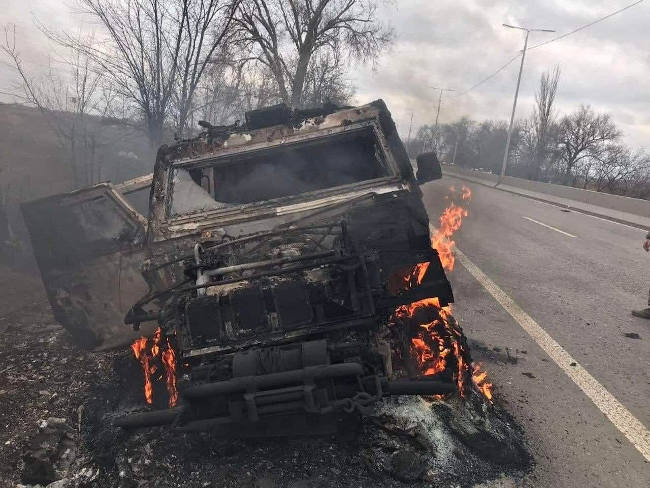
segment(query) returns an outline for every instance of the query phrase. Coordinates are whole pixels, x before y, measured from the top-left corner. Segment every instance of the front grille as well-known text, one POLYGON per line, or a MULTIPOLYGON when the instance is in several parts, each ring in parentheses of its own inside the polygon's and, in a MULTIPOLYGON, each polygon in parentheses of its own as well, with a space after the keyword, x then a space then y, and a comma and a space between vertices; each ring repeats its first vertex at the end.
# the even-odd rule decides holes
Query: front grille
POLYGON ((332 264, 280 276, 267 276, 258 280, 250 280, 219 294, 217 287, 211 294, 190 299, 185 306, 185 319, 192 349, 214 345, 234 345, 242 342, 310 327, 317 327, 367 317, 375 313, 363 266, 351 264, 348 259, 344 267, 337 264, 332 264), (314 279, 314 270, 319 279, 314 279))

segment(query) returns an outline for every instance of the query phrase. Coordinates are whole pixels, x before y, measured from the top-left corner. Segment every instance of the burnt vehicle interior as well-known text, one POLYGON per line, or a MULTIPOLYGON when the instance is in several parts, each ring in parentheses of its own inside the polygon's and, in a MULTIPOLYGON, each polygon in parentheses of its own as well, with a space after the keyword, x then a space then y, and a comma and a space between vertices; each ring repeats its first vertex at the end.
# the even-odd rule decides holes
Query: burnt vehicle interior
POLYGON ((172 176, 173 192, 171 216, 193 211, 226 208, 231 206, 272 200, 381 178, 391 175, 371 126, 359 130, 344 132, 328 138, 305 141, 275 147, 258 152, 221 157, 207 166, 186 170, 180 167, 175 169, 172 176), (201 196, 211 198, 213 202, 201 196))

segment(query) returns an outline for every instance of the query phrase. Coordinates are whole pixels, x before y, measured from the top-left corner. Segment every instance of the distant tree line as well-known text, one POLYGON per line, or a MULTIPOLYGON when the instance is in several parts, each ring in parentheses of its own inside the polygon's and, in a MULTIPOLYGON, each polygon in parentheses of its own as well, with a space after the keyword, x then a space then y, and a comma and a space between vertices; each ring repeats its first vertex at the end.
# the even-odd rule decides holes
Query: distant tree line
MULTIPOLYGON (((535 108, 528 118, 516 122, 512 135, 507 174, 512 176, 639 198, 650 199, 650 156, 642 150, 633 150, 623 143, 622 134, 608 114, 595 112, 590 106, 581 105, 574 112, 559 116, 553 108, 560 76, 560 70, 556 68, 543 74, 535 98, 535 108)), ((408 144, 409 154, 414 155, 427 150, 437 150, 440 159, 444 162, 466 168, 480 169, 497 174, 501 171, 508 125, 506 121, 490 120, 479 122, 465 117, 453 123, 421 126, 408 144)))

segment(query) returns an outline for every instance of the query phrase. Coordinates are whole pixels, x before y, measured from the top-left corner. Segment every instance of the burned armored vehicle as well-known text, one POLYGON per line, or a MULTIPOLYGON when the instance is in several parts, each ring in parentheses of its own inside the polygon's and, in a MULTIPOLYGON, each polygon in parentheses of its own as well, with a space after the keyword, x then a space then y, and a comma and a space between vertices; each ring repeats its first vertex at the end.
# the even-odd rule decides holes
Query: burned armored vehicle
MULTIPOLYGON (((462 364, 446 375, 422 366, 432 360, 413 350, 420 323, 437 324, 453 296, 436 250, 431 247, 429 222, 411 164, 384 102, 378 101, 360 107, 293 110, 281 105, 246 113, 246 123, 225 127, 203 123, 201 135, 159 149, 152 177, 115 185, 105 184, 28 204, 23 209, 55 316, 82 342, 95 348, 132 340, 118 316, 144 336, 131 346, 143 366, 147 402, 152 402, 154 375, 165 380, 170 408, 133 413, 116 421, 124 428, 170 423, 187 430, 217 429, 237 435, 268 435, 329 428, 347 414, 366 412, 383 395, 450 393, 462 384, 462 364), (147 220, 130 203, 135 192, 150 187, 147 220), (414 306, 434 315, 408 325, 414 306)), ((464 347, 462 334, 449 338, 464 347)))

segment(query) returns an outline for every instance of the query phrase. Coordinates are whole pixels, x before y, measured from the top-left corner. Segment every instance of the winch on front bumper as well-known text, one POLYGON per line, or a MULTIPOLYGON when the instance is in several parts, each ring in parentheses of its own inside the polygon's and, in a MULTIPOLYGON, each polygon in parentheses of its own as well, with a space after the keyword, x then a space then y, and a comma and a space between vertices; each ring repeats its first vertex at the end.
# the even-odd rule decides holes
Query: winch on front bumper
MULTIPOLYGON (((252 349, 237 353, 232 358, 232 379, 188 385, 181 391, 182 405, 171 409, 126 415, 114 423, 125 428, 132 428, 172 424, 185 431, 218 430, 222 435, 245 436, 261 436, 327 433, 336 431, 350 414, 368 414, 373 404, 384 396, 416 394, 429 395, 450 393, 456 390, 453 383, 428 380, 390 380, 382 374, 372 374, 360 356, 357 361, 332 362, 346 355, 340 348, 330 346, 327 340, 316 340, 285 346, 252 349)), ((347 352, 360 353, 352 345, 347 352)))

